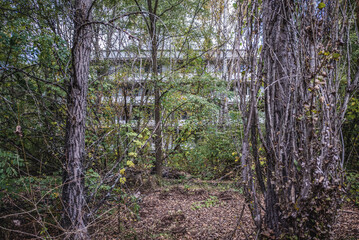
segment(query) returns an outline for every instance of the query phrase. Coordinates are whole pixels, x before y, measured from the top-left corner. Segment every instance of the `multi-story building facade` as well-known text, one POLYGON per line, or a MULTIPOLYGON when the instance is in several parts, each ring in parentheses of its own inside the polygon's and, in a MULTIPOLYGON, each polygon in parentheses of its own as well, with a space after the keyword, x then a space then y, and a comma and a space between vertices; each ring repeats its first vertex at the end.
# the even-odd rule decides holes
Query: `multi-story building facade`
POLYGON ((186 106, 185 101, 188 95, 196 95, 195 99, 209 102, 218 109, 208 116, 208 121, 200 121, 206 124, 218 124, 230 126, 232 122, 229 111, 238 111, 239 99, 237 93, 237 82, 245 80, 244 64, 239 63, 242 51, 216 50, 205 52, 192 50, 190 57, 188 53, 164 50, 158 52, 159 59, 158 61, 157 76, 154 76, 151 66, 151 51, 145 50, 135 52, 120 50, 113 51, 102 51, 97 60, 101 62, 107 62, 107 68, 106 77, 116 86, 112 96, 103 96, 101 100, 110 102, 112 106, 117 106, 118 110, 111 122, 123 126, 131 126, 137 133, 146 128, 152 131, 156 126, 154 115, 154 94, 153 89, 155 81, 161 85, 161 92, 164 100, 167 93, 176 94, 177 98, 173 97, 171 103, 162 102, 162 128, 171 128, 164 133, 163 145, 172 148, 174 140, 186 123, 193 118, 193 114, 186 106), (209 86, 210 94, 202 95, 201 89, 191 90, 191 80, 196 81, 200 78, 208 78, 211 83, 201 80, 206 84, 219 84, 222 86, 209 86), (181 84, 186 85, 185 90, 180 90, 181 84), (168 105, 175 105, 179 105, 167 109, 168 105), (173 136, 166 137, 164 136, 172 133, 173 136))

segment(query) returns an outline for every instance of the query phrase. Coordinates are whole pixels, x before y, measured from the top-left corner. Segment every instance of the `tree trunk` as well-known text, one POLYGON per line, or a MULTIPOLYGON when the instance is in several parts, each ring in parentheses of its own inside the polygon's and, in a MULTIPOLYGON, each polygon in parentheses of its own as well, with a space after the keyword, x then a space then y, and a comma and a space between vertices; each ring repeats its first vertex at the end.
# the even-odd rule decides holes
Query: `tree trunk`
POLYGON ((278 237, 280 221, 280 210, 278 204, 278 198, 276 188, 282 184, 280 175, 287 175, 287 171, 284 167, 284 162, 289 159, 284 159, 285 143, 281 142, 282 138, 282 134, 288 133, 281 131, 282 126, 286 121, 286 109, 289 98, 286 94, 289 93, 289 76, 293 72, 292 56, 292 52, 287 49, 291 47, 289 40, 289 22, 282 16, 288 16, 287 7, 281 0, 275 0, 264 2, 264 41, 268 44, 268 48, 264 48, 264 51, 269 50, 265 60, 266 78, 266 84, 268 87, 265 93, 266 132, 266 136, 267 146, 272 146, 267 154, 268 167, 267 172, 267 192, 265 201, 266 205, 266 213, 265 217, 267 226, 275 232, 278 237))
POLYGON ((154 132, 155 134, 154 138, 155 146, 155 171, 158 176, 162 176, 163 157, 162 148, 162 137, 161 114, 161 99, 160 101, 161 96, 158 75, 158 63, 157 59, 158 47, 158 35, 157 37, 158 32, 156 26, 157 22, 157 18, 156 14, 158 6, 158 0, 154 0, 154 6, 152 6, 152 0, 147 0, 148 7, 150 14, 149 18, 150 22, 149 25, 149 29, 151 40, 151 49, 152 71, 152 78, 154 82, 154 106, 155 128, 154 132))
POLYGON ((338 44, 339 22, 338 17, 339 1, 327 1, 327 5, 317 6, 316 1, 304 1, 300 3, 287 0, 265 0, 263 5, 263 72, 265 87, 265 102, 267 161, 267 182, 265 198, 266 209, 265 218, 267 227, 273 231, 276 238, 295 236, 301 239, 330 239, 330 231, 340 200, 340 194, 339 187, 341 183, 339 162, 340 156, 340 144, 339 132, 341 119, 336 109, 340 109, 339 94, 340 78, 337 71, 337 61, 330 58, 321 58, 319 52, 335 53, 341 48, 338 44))
POLYGON ((86 218, 86 204, 84 184, 85 137, 86 103, 91 47, 91 25, 82 25, 90 20, 90 12, 91 0, 76 0, 74 6, 74 35, 72 51, 72 77, 69 84, 67 105, 68 113, 66 133, 65 154, 66 158, 64 162, 63 183, 62 195, 63 207, 62 225, 65 230, 65 239, 89 239, 86 218))

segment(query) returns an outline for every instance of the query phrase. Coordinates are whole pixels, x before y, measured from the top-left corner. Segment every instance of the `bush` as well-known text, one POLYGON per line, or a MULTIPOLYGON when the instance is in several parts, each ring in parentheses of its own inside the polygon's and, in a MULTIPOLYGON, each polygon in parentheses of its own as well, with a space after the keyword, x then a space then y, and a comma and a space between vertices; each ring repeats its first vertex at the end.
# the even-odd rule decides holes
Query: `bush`
POLYGON ((359 173, 354 171, 348 171, 346 175, 346 182, 348 189, 347 188, 348 199, 349 201, 353 201, 358 207, 359 205, 359 173))
POLYGON ((202 136, 198 138, 194 137, 182 144, 179 152, 171 157, 168 162, 169 166, 185 171, 189 173, 203 178, 212 179, 220 177, 229 172, 235 165, 239 164, 238 160, 238 156, 234 139, 236 133, 230 130, 224 131, 209 129, 197 134, 202 136))

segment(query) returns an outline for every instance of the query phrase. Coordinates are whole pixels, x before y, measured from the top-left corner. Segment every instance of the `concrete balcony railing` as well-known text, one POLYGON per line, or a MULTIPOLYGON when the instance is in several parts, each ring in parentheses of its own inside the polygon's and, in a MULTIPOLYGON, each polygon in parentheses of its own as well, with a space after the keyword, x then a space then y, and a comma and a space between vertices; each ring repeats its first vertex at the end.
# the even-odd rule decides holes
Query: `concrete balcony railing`
POLYGON ((117 97, 113 96, 111 100, 112 100, 113 103, 124 104, 124 103, 131 104, 135 106, 138 106, 142 104, 153 104, 154 102, 154 96, 146 96, 142 98, 141 96, 137 96, 133 97, 128 96, 127 95, 126 100, 124 96, 119 96, 117 97))
MULTIPOLYGON (((92 58, 93 60, 98 57, 101 58, 98 60, 104 60, 127 61, 132 60, 151 59, 151 50, 144 49, 134 50, 133 51, 127 50, 121 50, 115 49, 113 50, 100 50, 98 54, 93 53, 92 58)), ((229 59, 239 58, 244 56, 244 50, 231 50, 219 49, 216 49, 205 52, 201 50, 191 50, 191 53, 197 53, 197 55, 205 58, 209 60, 215 60, 213 59, 219 60, 224 58, 229 59)), ((171 59, 184 60, 188 58, 188 54, 183 51, 171 50, 163 50, 159 49, 157 53, 158 59, 171 59)))
MULTIPOLYGON (((154 129, 156 125, 155 122, 155 120, 141 120, 139 124, 138 122, 138 120, 131 120, 127 123, 131 125, 131 127, 136 128, 138 125, 138 123, 142 129, 143 128, 154 129)), ((175 124, 171 123, 168 122, 163 125, 167 126, 177 126, 180 128, 184 126, 187 120, 183 119, 179 119, 181 120, 177 120, 175 124)), ((126 121, 124 120, 120 120, 115 122, 120 125, 125 125, 126 123, 126 121)))

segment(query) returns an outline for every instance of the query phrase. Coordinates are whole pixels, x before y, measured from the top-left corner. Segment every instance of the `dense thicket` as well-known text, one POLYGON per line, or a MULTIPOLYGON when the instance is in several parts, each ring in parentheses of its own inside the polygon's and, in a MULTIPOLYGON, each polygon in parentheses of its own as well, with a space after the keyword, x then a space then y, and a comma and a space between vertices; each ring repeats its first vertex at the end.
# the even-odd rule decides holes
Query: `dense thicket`
POLYGON ((358 6, 355 0, 305 0, 223 1, 201 0, 139 0, 13 1, 4 1, 0 3, 0 100, 0 191, 2 212, 0 220, 1 237, 29 236, 47 238, 89 239, 99 232, 98 225, 106 216, 113 204, 127 204, 139 187, 149 188, 174 172, 182 171, 203 179, 231 179, 237 182, 247 199, 258 232, 265 238, 327 239, 344 193, 348 193, 351 200, 358 201, 355 183, 350 190, 344 180, 346 170, 349 181, 358 179, 358 80, 358 6), (13 224, 18 220, 35 223, 32 230, 22 229, 13 224), (261 196, 266 202, 261 211, 261 196))

